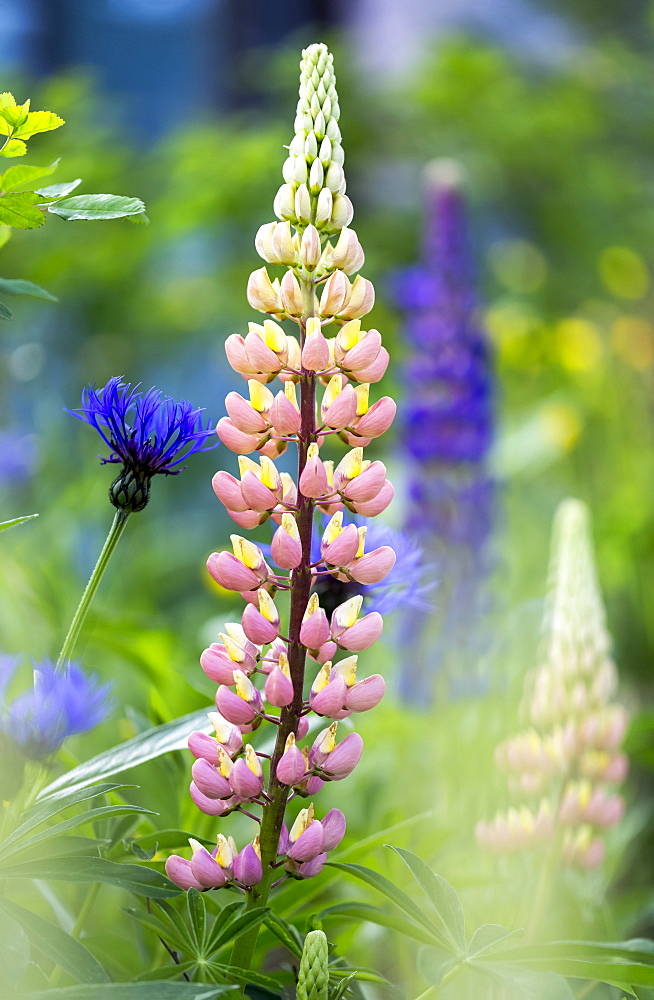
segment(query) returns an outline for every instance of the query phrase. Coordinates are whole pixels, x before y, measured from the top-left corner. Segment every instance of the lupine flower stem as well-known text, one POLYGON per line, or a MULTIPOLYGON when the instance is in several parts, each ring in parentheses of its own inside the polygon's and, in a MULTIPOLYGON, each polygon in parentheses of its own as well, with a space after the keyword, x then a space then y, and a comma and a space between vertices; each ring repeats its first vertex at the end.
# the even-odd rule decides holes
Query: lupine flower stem
MULTIPOLYGON (((288 660, 294 692, 293 702, 282 711, 270 767, 270 776, 267 793, 271 801, 264 806, 260 829, 261 860, 264 874, 263 881, 249 892, 247 907, 266 904, 274 875, 280 834, 291 787, 278 782, 276 771, 290 733, 297 734, 299 721, 303 713, 303 694, 306 648, 300 641, 300 630, 309 599, 312 581, 311 573, 313 520, 315 505, 313 500, 302 495, 298 488, 296 521, 302 547, 302 562, 292 571, 288 644, 288 660)), ((315 374, 303 369, 300 381, 300 403, 301 427, 298 436, 298 484, 306 464, 309 445, 316 440, 315 414, 316 408, 315 374)), ((233 966, 249 969, 259 931, 257 926, 235 941, 231 960, 233 966)), ((312 278, 302 280, 303 314, 300 326, 300 345, 304 348, 307 321, 314 313, 314 284, 312 278)))
POLYGON ((101 552, 84 591, 70 626, 56 664, 56 669, 63 672, 71 658, 89 609, 93 599, 115 549, 125 529, 130 513, 122 510, 116 510, 114 519, 101 552))

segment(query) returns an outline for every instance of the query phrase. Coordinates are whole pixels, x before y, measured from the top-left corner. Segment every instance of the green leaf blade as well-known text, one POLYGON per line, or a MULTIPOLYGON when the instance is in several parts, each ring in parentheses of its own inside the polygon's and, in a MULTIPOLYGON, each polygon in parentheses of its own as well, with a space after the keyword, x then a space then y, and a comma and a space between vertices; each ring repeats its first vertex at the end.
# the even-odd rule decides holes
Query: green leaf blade
POLYGON ((145 211, 145 205, 141 199, 107 194, 80 195, 62 199, 49 206, 48 211, 67 221, 92 220, 107 220, 139 215, 145 211))

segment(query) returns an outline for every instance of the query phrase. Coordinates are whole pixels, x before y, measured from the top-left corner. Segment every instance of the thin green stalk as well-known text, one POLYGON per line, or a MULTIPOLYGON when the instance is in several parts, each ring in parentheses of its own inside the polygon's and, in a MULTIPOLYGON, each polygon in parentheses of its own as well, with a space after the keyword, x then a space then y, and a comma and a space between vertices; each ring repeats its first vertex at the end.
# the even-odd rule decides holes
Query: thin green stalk
POLYGON ((112 555, 125 528, 129 515, 129 511, 117 510, 112 524, 101 552, 80 601, 67 634, 56 664, 56 669, 63 671, 71 657, 85 620, 90 606, 112 555))
MULTIPOLYGON (((77 940, 82 932, 87 917, 94 903, 101 885, 99 882, 93 884, 87 894, 79 914, 74 925, 71 932, 71 936, 77 940)), ((50 977, 50 986, 57 986, 60 982, 63 971, 62 966, 58 965, 53 970, 50 977)))

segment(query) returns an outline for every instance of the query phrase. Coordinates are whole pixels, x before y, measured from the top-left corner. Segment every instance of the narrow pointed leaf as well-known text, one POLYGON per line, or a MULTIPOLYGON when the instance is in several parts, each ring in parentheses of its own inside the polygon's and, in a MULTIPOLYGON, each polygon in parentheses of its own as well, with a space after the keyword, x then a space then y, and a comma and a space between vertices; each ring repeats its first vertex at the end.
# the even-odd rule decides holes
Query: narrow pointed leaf
POLYGON ((441 876, 436 874, 418 857, 406 849, 396 848, 389 845, 403 860, 418 883, 434 906, 448 934, 461 953, 466 947, 465 916, 458 895, 452 886, 441 876))
POLYGON ((196 942, 198 955, 203 954, 206 935, 206 908, 203 895, 197 889, 191 888, 186 892, 186 902, 191 926, 196 942))
POLYGON ((321 920, 331 917, 349 917, 364 922, 369 922, 389 928, 421 942, 421 943, 433 945, 436 939, 434 935, 429 933, 413 921, 397 916, 385 909, 356 901, 352 901, 334 905, 323 910, 319 915, 321 920))
MULTIPOLYGON (((9 320, 13 317, 13 313, 11 311, 4 303, 0 302, 0 319, 5 320, 9 320)), ((20 520, 12 522, 5 522, 3 526, 6 527, 11 527, 15 523, 20 523, 20 520)))
POLYGON ((77 789, 73 791, 68 791, 56 799, 48 799, 37 803, 23 815, 23 821, 2 843, 2 848, 20 839, 27 833, 56 816, 66 809, 95 797, 101 795, 127 787, 135 787, 114 783, 103 783, 90 788, 77 789))
POLYGON ((272 990, 279 989, 279 985, 278 981, 269 976, 250 970, 246 970, 233 966, 213 962, 209 964, 209 969, 217 975, 226 979, 229 981, 244 984, 251 984, 260 988, 272 990))
POLYGON ((219 934, 211 939, 211 947, 212 951, 216 951, 230 942, 240 935, 260 924, 269 912, 268 907, 258 907, 242 913, 223 926, 219 934))
POLYGON ((30 281, 23 279, 14 279, 0 278, 0 293, 12 295, 25 295, 54 302, 58 301, 57 297, 40 286, 30 281))
POLYGON ((135 983, 118 983, 96 984, 40 990, 30 993, 29 1000, 211 1000, 238 988, 231 985, 213 985, 198 983, 170 982, 164 980, 135 983))
POLYGON ((40 516, 37 514, 21 516, 4 522, 0 522, 0 531, 8 529, 26 522, 40 516))
POLYGON ((2 877, 6 879, 30 878, 72 882, 103 882, 110 883, 139 895, 148 896, 152 898, 171 898, 180 894, 180 890, 158 871, 135 864, 121 864, 97 857, 83 857, 49 858, 45 857, 40 862, 35 860, 23 865, 17 864, 3 869, 2 877))
POLYGON ((21 852, 36 844, 41 843, 64 832, 105 817, 127 814, 139 814, 158 815, 152 811, 136 805, 120 804, 116 805, 99 807, 85 811, 41 831, 26 839, 15 842, 8 847, 0 844, 0 861, 21 852))
POLYGON ((4 897, 0 897, 0 908, 17 922, 27 934, 32 944, 38 951, 57 964, 74 979, 83 983, 100 983, 109 981, 109 977, 103 967, 84 945, 55 925, 4 897))

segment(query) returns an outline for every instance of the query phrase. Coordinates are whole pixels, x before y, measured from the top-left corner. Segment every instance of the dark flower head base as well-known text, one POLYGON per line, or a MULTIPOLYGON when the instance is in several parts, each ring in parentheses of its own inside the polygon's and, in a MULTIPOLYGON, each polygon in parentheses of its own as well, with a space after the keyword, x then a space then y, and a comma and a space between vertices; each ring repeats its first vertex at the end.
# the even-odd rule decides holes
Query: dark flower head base
POLYGON ((119 464, 124 467, 109 490, 110 500, 117 509, 130 513, 142 510, 148 503, 152 477, 158 474, 176 475, 185 468, 181 464, 192 454, 214 448, 217 442, 207 443, 215 434, 211 425, 203 426, 203 409, 194 409, 188 400, 176 401, 153 388, 144 393, 124 382, 121 377, 114 377, 100 390, 90 386, 83 391, 82 408, 67 411, 95 428, 110 449, 108 457, 100 456, 102 464, 119 464))

